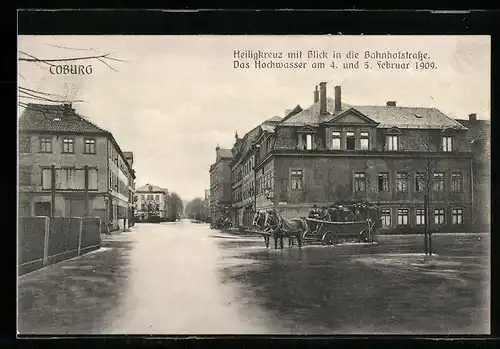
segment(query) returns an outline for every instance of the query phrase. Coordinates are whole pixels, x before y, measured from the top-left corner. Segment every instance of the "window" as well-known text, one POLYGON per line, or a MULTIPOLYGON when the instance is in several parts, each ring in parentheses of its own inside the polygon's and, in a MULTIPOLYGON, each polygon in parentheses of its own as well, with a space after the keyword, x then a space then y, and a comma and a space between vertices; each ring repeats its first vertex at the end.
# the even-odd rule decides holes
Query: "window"
POLYGON ((44 190, 48 190, 52 189, 52 172, 50 168, 44 168, 46 169, 42 169, 42 189, 44 190))
POLYGON ((442 151, 447 152, 452 152, 453 150, 453 140, 451 136, 443 136, 442 139, 442 151))
POLYGON ((308 150, 312 150, 313 148, 313 135, 311 134, 307 134, 306 137, 306 149, 308 150))
POLYGON ((445 210, 441 208, 439 208, 434 210, 434 220, 435 224, 444 224, 445 220, 445 210))
POLYGON ((31 185, 31 174, 30 167, 28 166, 20 166, 19 169, 19 185, 24 186, 31 185))
POLYGON ((347 132, 346 135, 346 149, 349 150, 355 150, 355 136, 354 132, 347 132))
POLYGON ((399 149, 399 136, 397 135, 387 135, 386 138, 386 144, 387 150, 392 151, 398 151, 399 149))
POLYGON ((439 192, 443 192, 444 190, 444 173, 442 172, 435 172, 433 175, 433 183, 434 191, 439 192))
POLYGON ((398 209, 397 212, 397 224, 400 226, 407 226, 408 224, 408 217, 409 219, 408 209, 398 209))
POLYGON ((98 172, 97 168, 89 168, 88 171, 88 190, 98 190, 98 172))
POLYGON ((363 150, 369 150, 369 133, 367 132, 361 132, 360 137, 360 149, 363 150))
POLYGON ((424 172, 417 172, 415 176, 415 190, 418 192, 426 191, 425 190, 426 177, 424 172))
POLYGON ((354 174, 354 191, 357 192, 365 192, 366 190, 366 180, 365 173, 359 172, 358 172, 354 174))
POLYGON ((62 152, 65 153, 74 153, 74 139, 72 138, 64 138, 63 141, 63 148, 62 152))
POLYGON ((423 209, 416 209, 416 225, 425 225, 425 210, 423 209))
POLYGON ((148 201, 153 199, 153 195, 147 195, 147 199, 148 201))
POLYGON ((96 143, 95 139, 85 139, 84 149, 84 153, 87 154, 96 154, 96 143))
POLYGON ((381 222, 382 226, 387 227, 391 226, 391 210, 389 209, 382 209, 381 212, 381 222))
POLYGON ((455 192, 462 192, 463 190, 463 176, 462 172, 452 172, 452 191, 455 192))
POLYGON ((381 192, 389 191, 389 177, 388 173, 384 172, 385 173, 379 173, 378 176, 378 191, 381 192))
POLYGON ((145 198, 144 194, 141 194, 140 196, 142 202, 143 200, 144 202, 145 198))
POLYGON ((407 192, 408 190, 408 173, 404 172, 397 172, 396 177, 396 181, 397 191, 400 192, 407 192))
POLYGON ((76 179, 76 170, 69 168, 67 169, 56 169, 55 173, 56 177, 55 179, 56 185, 56 189, 65 190, 69 189, 73 189, 78 185, 79 189, 84 189, 84 176, 80 176, 79 180, 76 179))
POLYGON ((159 201, 159 195, 157 195, 159 194, 155 195, 155 201, 159 201))
POLYGON ((340 132, 336 131, 333 131, 332 134, 332 140, 331 149, 334 150, 340 150, 341 148, 341 136, 340 132))
POLYGON ((463 224, 463 209, 459 208, 453 208, 452 211, 452 224, 463 224))
POLYGON ((19 152, 22 153, 31 153, 31 138, 28 136, 20 136, 19 141, 19 152))
POLYGON ((292 190, 302 190, 302 182, 303 178, 302 174, 302 170, 292 170, 291 175, 291 180, 292 190))
POLYGON ((45 153, 51 153, 52 151, 52 138, 50 137, 40 137, 40 152, 45 153))

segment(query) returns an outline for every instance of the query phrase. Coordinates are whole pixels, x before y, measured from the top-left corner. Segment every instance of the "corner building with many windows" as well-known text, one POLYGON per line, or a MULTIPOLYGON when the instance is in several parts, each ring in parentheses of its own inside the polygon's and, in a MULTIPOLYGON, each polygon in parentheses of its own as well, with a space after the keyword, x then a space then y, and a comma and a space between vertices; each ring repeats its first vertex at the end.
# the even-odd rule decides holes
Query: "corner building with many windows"
POLYGON ((461 231, 470 228, 472 203, 471 180, 474 176, 470 143, 467 139, 468 128, 434 108, 400 107, 392 100, 381 106, 356 106, 343 103, 341 99, 341 86, 335 86, 334 98, 327 97, 327 85, 322 81, 314 92, 314 104, 303 110, 298 106, 284 117, 272 132, 268 132, 257 140, 255 149, 257 149, 255 170, 258 175, 256 189, 256 209, 278 208, 282 215, 289 218, 307 216, 313 205, 323 206, 340 201, 362 200, 376 204, 381 208, 383 229, 387 232, 404 232, 421 231, 426 218, 424 207, 424 196, 427 191, 430 195, 429 210, 431 229, 439 231, 461 231))

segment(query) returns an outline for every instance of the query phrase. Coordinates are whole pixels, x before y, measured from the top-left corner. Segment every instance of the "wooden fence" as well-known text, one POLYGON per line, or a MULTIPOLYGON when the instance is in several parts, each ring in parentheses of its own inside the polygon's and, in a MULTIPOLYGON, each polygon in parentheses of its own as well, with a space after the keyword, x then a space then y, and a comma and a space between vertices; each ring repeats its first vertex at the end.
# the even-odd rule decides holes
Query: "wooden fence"
POLYGON ((19 217, 18 226, 18 274, 20 275, 43 267, 64 260, 98 249, 101 245, 101 237, 100 233, 101 225, 101 218, 97 217, 51 217, 41 216, 39 217, 19 217))

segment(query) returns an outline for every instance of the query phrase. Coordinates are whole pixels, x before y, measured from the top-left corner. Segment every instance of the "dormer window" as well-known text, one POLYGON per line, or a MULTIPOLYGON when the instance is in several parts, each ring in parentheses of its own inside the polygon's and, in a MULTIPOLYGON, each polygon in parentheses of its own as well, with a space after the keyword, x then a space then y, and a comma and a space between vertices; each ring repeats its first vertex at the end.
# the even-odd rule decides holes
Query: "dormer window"
POLYGON ((446 135, 442 137, 442 151, 447 152, 452 152, 453 150, 453 137, 449 135, 446 135))
POLYGON ((349 150, 355 150, 355 134, 353 131, 349 131, 347 132, 346 133, 346 149, 349 150))
POLYGON ((340 150, 341 148, 341 133, 338 131, 333 131, 332 134, 331 149, 334 150, 340 150))
POLYGON ((311 134, 306 134, 305 138, 306 142, 306 146, 305 144, 306 150, 312 150, 313 148, 313 135, 311 134))
POLYGON ((398 151, 399 149, 399 135, 387 135, 386 138, 386 149, 390 151, 398 151))
POLYGON ((360 149, 363 150, 369 150, 369 132, 361 132, 360 135, 360 149))

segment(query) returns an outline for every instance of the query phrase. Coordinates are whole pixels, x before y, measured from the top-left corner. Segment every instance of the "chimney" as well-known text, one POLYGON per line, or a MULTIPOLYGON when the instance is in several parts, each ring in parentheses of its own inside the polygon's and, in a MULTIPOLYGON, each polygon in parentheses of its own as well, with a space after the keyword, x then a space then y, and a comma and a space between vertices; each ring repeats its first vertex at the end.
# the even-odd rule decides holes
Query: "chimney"
POLYGON ((472 113, 470 114, 469 115, 469 121, 476 121, 477 119, 477 115, 476 113, 472 113))
POLYGON ((342 109, 341 104, 342 106, 341 95, 341 86, 335 86, 335 112, 340 112, 342 109))
POLYGON ((319 100, 319 94, 318 87, 316 84, 314 94, 314 103, 317 103, 319 100))
POLYGON ((386 104, 386 106, 390 106, 395 107, 396 105, 396 101, 387 101, 386 104))
POLYGON ((320 115, 323 115, 327 113, 327 99, 326 82, 320 82, 320 115))

